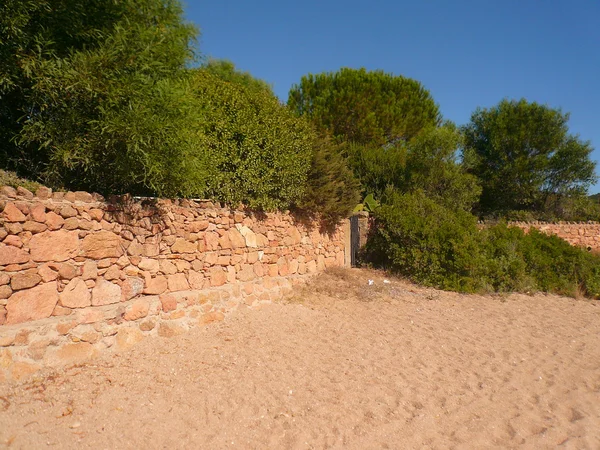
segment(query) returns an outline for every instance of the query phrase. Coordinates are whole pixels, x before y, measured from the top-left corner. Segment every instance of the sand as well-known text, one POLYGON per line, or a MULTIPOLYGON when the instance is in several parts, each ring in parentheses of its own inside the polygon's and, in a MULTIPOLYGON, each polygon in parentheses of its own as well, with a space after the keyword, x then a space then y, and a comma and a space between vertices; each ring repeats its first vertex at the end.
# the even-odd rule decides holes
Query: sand
POLYGON ((47 448, 86 449, 154 448, 369 449, 453 448, 458 449, 521 448, 600 449, 600 302, 541 295, 469 296, 421 288, 396 278, 383 285, 383 273, 353 270, 339 270, 320 276, 289 300, 257 310, 243 309, 221 321, 174 338, 148 338, 128 352, 106 355, 85 365, 44 372, 26 383, 0 385, 0 445, 20 449, 47 448), (368 278, 376 282, 368 287, 368 278))

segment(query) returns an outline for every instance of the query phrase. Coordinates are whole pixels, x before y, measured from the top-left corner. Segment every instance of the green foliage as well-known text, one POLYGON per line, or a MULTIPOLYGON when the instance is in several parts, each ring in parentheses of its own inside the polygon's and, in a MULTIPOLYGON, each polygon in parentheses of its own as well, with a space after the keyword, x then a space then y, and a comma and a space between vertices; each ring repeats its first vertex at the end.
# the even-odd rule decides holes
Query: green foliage
POLYGON ((13 13, 2 16, 0 50, 9 63, 1 70, 0 147, 7 165, 50 184, 105 193, 128 193, 142 195, 211 197, 234 205, 242 201, 251 207, 285 208, 302 198, 313 152, 314 134, 306 122, 281 105, 264 83, 236 70, 228 62, 209 62, 203 69, 186 69, 193 56, 192 42, 197 30, 184 23, 181 6, 177 0, 128 0, 120 2, 65 0, 20 3, 9 0, 3 8, 13 13))
POLYGON ((425 129, 417 136, 407 144, 405 189, 408 191, 423 190, 429 198, 452 210, 461 210, 470 211, 479 198, 481 192, 481 188, 476 177, 467 173, 462 165, 458 163, 457 158, 458 151, 462 144, 462 135, 453 124, 447 123, 441 127, 432 127, 425 129))
POLYGON ((439 109, 431 97, 430 93, 417 81, 400 76, 396 76, 380 71, 368 72, 364 69, 343 68, 335 73, 308 74, 302 77, 300 84, 293 86, 289 93, 288 106, 299 115, 305 115, 313 121, 319 129, 324 130, 343 140, 374 146, 379 146, 410 139, 426 126, 438 125, 441 121, 439 109))
POLYGON ((580 292, 590 297, 600 297, 600 257, 570 245, 556 236, 548 236, 533 229, 526 235, 520 229, 507 227, 505 223, 479 230, 474 216, 461 210, 453 211, 436 203, 421 192, 405 194, 389 191, 384 199, 384 204, 375 213, 376 225, 367 245, 367 257, 373 262, 377 262, 417 282, 443 289, 470 292, 508 292, 512 291, 531 292, 538 290, 573 296, 580 292))
POLYGON ((236 69, 234 64, 230 61, 221 59, 209 59, 206 63, 202 65, 202 69, 219 78, 224 81, 230 82, 240 86, 242 86, 252 92, 257 93, 265 92, 274 95, 271 85, 264 81, 254 77, 248 72, 243 72, 236 69))
POLYGON ((191 124, 201 134, 200 159, 209 154, 208 166, 210 173, 206 181, 206 195, 234 205, 241 202, 251 207, 259 207, 268 209, 288 207, 303 197, 312 158, 315 135, 307 122, 297 117, 269 93, 264 91, 254 92, 234 83, 224 81, 203 70, 197 70, 194 76, 194 94, 200 110, 198 121, 191 124))
POLYGON ((445 289, 472 292, 480 287, 474 273, 477 263, 478 235, 475 217, 463 211, 453 212, 439 205, 419 191, 412 194, 402 194, 389 190, 384 198, 382 206, 375 212, 376 223, 374 232, 368 241, 367 250, 369 260, 380 263, 394 271, 410 278, 417 282, 445 289))
POLYGON ((585 295, 596 298, 600 297, 600 257, 572 246, 565 241, 555 236, 548 236, 534 229, 526 236, 523 252, 528 269, 534 276, 538 289, 565 295, 574 296, 580 291, 585 295))
POLYGON ((191 42, 197 31, 184 23, 180 3, 169 0, 131 0, 120 2, 57 0, 20 3, 10 0, 4 8, 12 8, 18 15, 8 19, 1 13, 3 35, 0 44, 0 51, 9 62, 1 77, 3 108, 0 112, 0 136, 8 165, 55 185, 62 184, 69 188, 94 190, 104 192, 158 193, 162 195, 189 194, 188 180, 197 185, 204 176, 201 161, 188 158, 195 145, 196 133, 185 124, 195 113, 184 68, 192 55, 191 42))
POLYGON ((347 217, 360 198, 360 186, 347 164, 346 158, 342 154, 341 145, 334 143, 329 137, 323 136, 315 139, 312 160, 306 184, 306 191, 297 206, 306 211, 319 214, 324 221, 330 223, 336 223, 342 218, 347 217))
POLYGON ((353 212, 359 212, 364 211, 369 212, 373 212, 381 206, 380 202, 376 200, 372 194, 368 194, 364 199, 362 203, 359 204, 354 208, 353 212))
POLYGON ((448 123, 441 127, 431 127, 423 129, 420 134, 408 142, 393 146, 373 147, 357 144, 351 144, 348 151, 350 164, 363 185, 363 192, 371 192, 379 199, 389 187, 402 192, 413 192, 421 189, 430 198, 451 209, 461 209, 469 211, 477 201, 481 191, 477 179, 472 175, 467 173, 455 158, 462 143, 462 135, 452 124, 448 123))
POLYGON ((481 180, 483 190, 480 202, 481 213, 515 210, 542 212, 548 211, 550 198, 581 197, 596 179, 594 172, 595 164, 590 158, 591 144, 569 134, 567 125, 568 115, 544 105, 529 103, 525 100, 515 101, 502 100, 495 108, 479 109, 472 115, 470 123, 464 128, 465 140, 464 161, 469 170, 481 180))
POLYGON ((406 167, 406 148, 403 146, 395 146, 381 147, 350 143, 347 147, 348 160, 351 168, 360 182, 364 194, 368 193, 372 194, 377 198, 381 198, 388 187, 394 187, 400 189, 404 189, 405 185, 406 167))

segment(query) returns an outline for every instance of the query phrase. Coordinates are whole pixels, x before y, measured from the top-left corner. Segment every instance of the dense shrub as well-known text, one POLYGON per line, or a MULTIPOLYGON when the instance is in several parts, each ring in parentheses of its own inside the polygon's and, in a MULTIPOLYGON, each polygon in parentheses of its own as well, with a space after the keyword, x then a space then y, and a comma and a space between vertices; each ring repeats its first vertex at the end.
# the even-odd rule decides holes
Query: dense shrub
POLYGON ((406 148, 403 146, 372 146, 354 143, 349 143, 346 148, 349 164, 355 175, 360 181, 362 189, 364 195, 373 194, 376 198, 381 198, 387 188, 403 189, 405 187, 406 165, 406 148))
POLYGON ((367 245, 367 258, 371 261, 385 265, 392 270, 410 278, 417 282, 445 289, 471 292, 480 289, 479 281, 475 278, 475 269, 479 264, 479 244, 476 220, 473 216, 463 211, 453 212, 429 199, 421 190, 411 194, 401 194, 390 190, 386 193, 383 204, 375 213, 375 227, 367 245))
POLYGON ((296 203, 297 207, 310 214, 317 215, 327 224, 336 223, 342 218, 348 216, 360 200, 360 184, 348 166, 347 161, 342 152, 343 145, 337 144, 327 136, 315 137, 311 164, 306 183, 306 189, 301 199, 296 203))
POLYGON ((548 236, 536 230, 526 234, 520 229, 508 227, 502 223, 479 231, 474 216, 461 210, 453 211, 436 203, 421 192, 406 195, 388 191, 383 205, 375 213, 376 223, 366 249, 366 256, 370 261, 381 264, 417 282, 443 289, 470 292, 533 292, 538 290, 572 296, 582 293, 591 297, 600 297, 600 257, 570 245, 556 236, 548 236))
POLYGON ((286 208, 302 198, 311 162, 315 136, 310 126, 304 119, 297 117, 268 92, 249 89, 242 85, 226 81, 203 70, 198 70, 194 76, 194 93, 200 113, 197 120, 190 125, 201 135, 198 150, 199 159, 204 160, 204 154, 208 156, 207 168, 209 175, 206 180, 205 195, 233 205, 242 202, 249 206, 269 209, 286 208))
POLYGON ((168 196, 182 191, 182 181, 204 176, 194 161, 188 158, 194 139, 194 132, 185 126, 189 114, 193 113, 187 89, 184 70, 192 55, 192 44, 196 29, 183 21, 183 9, 178 1, 156 0, 130 0, 119 2, 68 0, 21 1, 8 0, 0 11, 0 54, 4 63, 0 71, 0 164, 30 178, 75 189, 96 190, 105 193, 160 193, 168 196))
POLYGON ((570 245, 565 241, 555 236, 548 236, 534 229, 525 236, 523 254, 528 270, 535 278, 536 284, 539 290, 573 296, 579 292, 591 297, 600 297, 600 258, 596 255, 570 245))

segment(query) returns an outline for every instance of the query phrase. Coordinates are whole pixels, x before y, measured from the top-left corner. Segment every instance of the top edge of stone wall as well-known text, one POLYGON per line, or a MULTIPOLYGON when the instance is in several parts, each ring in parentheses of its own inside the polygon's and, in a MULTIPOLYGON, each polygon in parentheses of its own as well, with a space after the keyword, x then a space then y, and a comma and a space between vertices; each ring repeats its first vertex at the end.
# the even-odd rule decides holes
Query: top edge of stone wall
MULTIPOLYGON (((596 221, 510 221, 506 222, 508 226, 515 225, 527 226, 536 225, 600 225, 600 222, 596 221)), ((498 223, 498 221, 489 221, 479 220, 478 223, 480 225, 494 225, 498 223)))
POLYGON ((40 187, 34 192, 22 187, 14 188, 10 186, 0 186, 0 200, 17 201, 45 201, 75 203, 123 205, 133 204, 152 203, 163 206, 195 207, 213 209, 246 210, 247 208, 242 204, 235 207, 231 207, 209 199, 191 198, 169 198, 151 197, 133 196, 129 194, 119 195, 112 195, 107 198, 97 193, 91 193, 84 191, 54 191, 50 188, 46 187, 40 187))

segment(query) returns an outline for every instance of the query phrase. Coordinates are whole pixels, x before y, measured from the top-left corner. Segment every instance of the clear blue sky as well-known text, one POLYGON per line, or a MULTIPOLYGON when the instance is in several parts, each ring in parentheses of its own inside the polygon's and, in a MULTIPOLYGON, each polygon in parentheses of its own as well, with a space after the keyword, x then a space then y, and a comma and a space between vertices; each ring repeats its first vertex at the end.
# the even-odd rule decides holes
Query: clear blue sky
MULTIPOLYGON (((200 28, 199 50, 203 56, 229 59, 239 68, 269 82, 282 100, 286 101, 289 88, 305 74, 337 70, 342 67, 378 69, 419 80, 432 93, 445 118, 460 124, 465 124, 476 107, 491 107, 506 98, 536 101, 571 113, 570 130, 585 140, 590 140, 595 149, 592 159, 600 162, 600 0, 370 0, 306 0, 302 1, 270 0, 227 0, 197 1, 187 0, 186 17, 200 28)), ((600 183, 591 192, 600 192, 600 183)))

